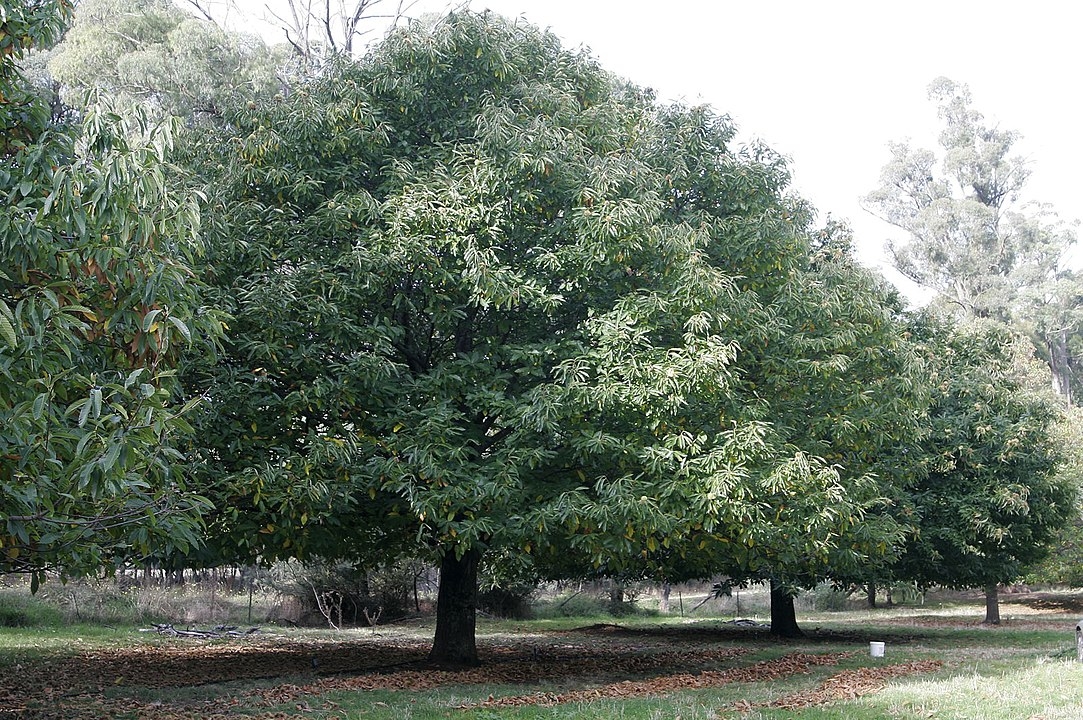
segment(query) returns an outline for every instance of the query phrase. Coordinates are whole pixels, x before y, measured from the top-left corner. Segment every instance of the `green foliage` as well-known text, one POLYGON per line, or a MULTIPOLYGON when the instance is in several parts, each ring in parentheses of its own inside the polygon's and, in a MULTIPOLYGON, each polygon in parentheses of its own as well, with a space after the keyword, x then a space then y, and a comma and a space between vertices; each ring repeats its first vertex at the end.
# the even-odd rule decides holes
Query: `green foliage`
MULTIPOLYGON (((32 144, 49 127, 51 116, 49 108, 34 87, 18 69, 18 65, 30 50, 54 43, 62 33, 70 16, 72 4, 66 0, 37 0, 10 5, 0 5, 0 158, 7 158, 32 144)), ((5 321, 0 320, 0 333, 6 337, 5 321)))
POLYGON ((885 556, 899 529, 879 508, 884 492, 872 476, 881 450, 911 433, 914 406, 888 297, 853 262, 844 231, 832 227, 817 241, 809 234, 809 209, 787 195, 785 162, 764 147, 733 148, 733 124, 704 107, 660 106, 650 94, 607 75, 587 54, 564 51, 554 36, 522 23, 465 12, 398 30, 360 62, 334 61, 275 100, 229 107, 226 126, 193 142, 189 155, 208 180, 210 256, 204 270, 218 305, 232 314, 231 337, 217 363, 191 367, 185 378, 191 389, 209 388, 211 413, 200 419, 202 480, 217 499, 212 525, 221 554, 264 559, 315 554, 372 563, 413 545, 448 559, 484 552, 512 559, 537 576, 701 576, 732 565, 746 578, 776 573, 813 583, 836 566, 885 556))
MULTIPOLYGON (((901 537, 902 526, 890 509, 890 501, 912 469, 907 450, 920 435, 920 418, 926 399, 916 355, 903 338, 896 299, 884 290, 882 282, 855 264, 847 227, 832 222, 825 229, 799 237, 788 252, 773 255, 776 266, 759 278, 755 304, 746 297, 737 299, 755 310, 734 366, 741 378, 729 392, 734 400, 761 411, 770 424, 760 424, 759 449, 746 452, 745 467, 726 467, 739 472, 725 485, 708 485, 692 496, 693 507, 704 499, 727 510, 748 511, 712 526, 691 512, 694 523, 682 540, 669 536, 671 550, 655 573, 668 579, 705 578, 722 572, 738 583, 773 580, 794 591, 814 586, 826 578, 851 581, 883 571, 901 537), (749 505, 726 502, 736 496, 749 500, 749 505), (777 272, 782 263, 789 264, 786 273, 777 272)), ((754 447, 749 436, 737 439, 754 447)), ((741 328, 741 319, 729 323, 741 328)))
POLYGON ((602 617, 607 616, 610 605, 608 598, 593 594, 575 594, 568 593, 562 596, 535 602, 532 606, 532 613, 534 618, 544 620, 570 617, 581 618, 602 617))
POLYGON ((373 570, 359 568, 349 563, 310 559, 304 563, 290 562, 278 563, 271 570, 272 584, 276 593, 283 597, 291 598, 300 610, 301 623, 327 627, 329 614, 336 625, 361 626, 370 623, 394 621, 415 612, 415 595, 419 575, 426 573, 426 567, 410 562, 403 562, 373 570))
POLYGON ((934 584, 963 588, 1010 582, 1043 557, 1053 540, 1075 512, 1076 481, 1063 470, 1073 456, 1058 425, 1064 421, 1064 412, 1045 383, 1045 375, 1034 362, 1029 344, 1000 325, 979 322, 950 329, 927 317, 914 329, 927 354, 934 396, 929 413, 930 432, 921 445, 925 474, 913 488, 907 511, 915 516, 918 532, 910 541, 897 567, 898 576, 926 586, 934 584))
MULTIPOLYGON (((151 125, 138 116, 126 121, 101 104, 88 108, 81 127, 69 131, 40 124, 48 114, 37 110, 13 118, 19 128, 0 156, 0 251, 5 259, 0 282, 0 571, 35 571, 56 565, 75 572, 96 570, 117 556, 143 556, 159 543, 183 551, 198 543, 198 515, 204 501, 187 491, 184 478, 175 471, 181 459, 175 440, 188 429, 184 408, 172 404, 173 368, 187 347, 206 347, 219 329, 214 313, 204 310, 189 265, 199 253, 198 214, 193 200, 172 195, 166 185, 172 125, 151 125)), ((56 34, 61 20, 57 4, 24 5, 24 33, 19 52, 56 34)), ((12 62, 0 67, 4 84, 18 85, 21 77, 12 62)))
POLYGON ((841 612, 849 609, 853 603, 852 597, 854 593, 850 590, 845 590, 827 582, 814 588, 809 599, 812 606, 816 611, 841 612))
MULTIPOLYGON (((213 454, 236 464, 229 521, 247 522, 264 499, 291 514, 233 534, 263 553, 295 552, 294 544, 328 526, 359 532, 391 515, 406 519, 423 542, 459 552, 473 546, 524 546, 550 522, 572 524, 568 491, 601 474, 580 466, 575 445, 596 443, 588 433, 561 425, 586 412, 558 399, 573 367, 560 365, 646 313, 660 318, 667 305, 683 306, 703 282, 685 283, 704 264, 695 254, 695 235, 650 227, 662 207, 649 179, 660 186, 665 180, 634 151, 653 137, 650 104, 631 90, 613 84, 588 58, 561 52, 552 37, 490 17, 464 15, 394 36, 363 65, 343 64, 299 89, 290 99, 237 115, 236 163, 227 168, 215 280, 236 317, 230 363, 216 366, 231 411, 209 435, 232 443, 213 454), (277 492, 297 488, 308 496, 283 502, 277 492), (352 510, 381 520, 342 522, 352 510), (666 288, 646 289, 656 277, 666 288)), ((675 378, 698 366, 705 377, 729 360, 732 347, 689 333, 689 346, 666 356, 675 336, 671 326, 645 357, 675 378)), ((628 472, 627 483, 606 481, 607 501, 624 503, 618 514, 652 512, 638 501, 649 485, 628 472)), ((336 553, 346 551, 340 531, 324 540, 336 553)), ((599 348, 615 363, 619 347, 599 348)), ((653 368, 643 381, 665 376, 653 368)))
MULTIPOLYGON (((1057 532, 1055 537, 1050 543, 1050 550, 1046 558, 1031 568, 1024 580, 1029 583, 1048 584, 1083 588, 1083 504, 1083 497, 1077 493, 1076 506, 1068 520, 1057 532)), ((1076 407, 1071 407, 1065 410, 1065 415, 1055 428, 1054 438, 1065 455, 1058 472, 1061 481, 1077 489, 1083 487, 1083 418, 1083 411, 1076 407)))

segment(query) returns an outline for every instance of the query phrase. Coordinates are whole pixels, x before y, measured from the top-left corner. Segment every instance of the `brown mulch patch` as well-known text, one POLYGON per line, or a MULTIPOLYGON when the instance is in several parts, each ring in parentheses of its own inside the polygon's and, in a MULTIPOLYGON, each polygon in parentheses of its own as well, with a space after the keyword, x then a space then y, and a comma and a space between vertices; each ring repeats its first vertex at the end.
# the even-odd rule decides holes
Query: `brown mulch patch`
POLYGON ((697 673, 682 673, 657 677, 639 681, 628 680, 593 688, 561 693, 544 693, 496 698, 491 697, 478 705, 462 707, 499 707, 533 705, 553 705, 574 702, 587 702, 604 698, 623 698, 662 695, 680 690, 708 688, 738 682, 758 682, 767 681, 799 673, 807 673, 812 666, 833 665, 853 655, 850 653, 838 653, 819 655, 800 653, 793 653, 777 659, 758 662, 750 666, 697 673))
POLYGON ((329 678, 304 686, 281 686, 261 695, 267 698, 273 697, 273 703, 292 702, 297 696, 340 690, 400 690, 411 691, 426 690, 451 685, 512 685, 583 678, 593 678, 669 672, 676 668, 701 666, 731 660, 745 653, 744 649, 724 649, 705 651, 680 651, 637 653, 625 650, 616 652, 605 648, 578 648, 572 653, 548 656, 537 660, 522 658, 493 658, 483 667, 460 670, 436 670, 430 669, 408 670, 384 674, 329 678))
MULTIPOLYGON (((598 679, 661 674, 713 666, 745 654, 746 648, 680 647, 658 643, 599 645, 593 642, 552 642, 543 637, 541 645, 481 646, 484 666, 456 671, 426 667, 427 644, 361 640, 347 643, 267 641, 217 642, 180 641, 112 650, 98 650, 16 666, 0 674, 0 718, 97 718, 127 715, 143 718, 198 718, 205 720, 231 716, 231 709, 257 710, 287 703, 305 709, 312 703, 323 703, 318 696, 333 691, 382 690, 422 691, 450 685, 530 684, 584 678, 598 679), (146 689, 178 688, 272 678, 270 687, 247 687, 217 700, 193 703, 186 707, 136 699, 150 695, 146 689)), ((274 713, 252 717, 280 717, 274 713)))

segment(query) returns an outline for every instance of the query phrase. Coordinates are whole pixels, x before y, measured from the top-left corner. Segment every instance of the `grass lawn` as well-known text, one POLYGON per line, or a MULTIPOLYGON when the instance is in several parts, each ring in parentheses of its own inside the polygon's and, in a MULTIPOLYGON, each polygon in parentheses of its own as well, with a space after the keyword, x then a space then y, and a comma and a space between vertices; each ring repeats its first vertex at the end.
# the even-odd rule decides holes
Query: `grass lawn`
POLYGON ((270 627, 240 639, 168 638, 127 627, 56 626, 0 629, 0 718, 108 718, 212 719, 231 717, 408 719, 585 718, 671 720, 790 718, 812 719, 923 718, 1062 720, 1083 718, 1083 665, 1075 661, 1074 626, 1081 613, 1077 596, 1028 595, 1006 596, 1001 627, 982 627, 981 599, 965 597, 919 607, 802 614, 805 639, 787 642, 772 639, 762 627, 741 627, 717 618, 642 617, 480 622, 478 635, 483 667, 458 671, 430 669, 423 663, 433 628, 428 618, 367 630, 304 630, 270 627), (869 657, 869 641, 886 642, 884 658, 869 657))

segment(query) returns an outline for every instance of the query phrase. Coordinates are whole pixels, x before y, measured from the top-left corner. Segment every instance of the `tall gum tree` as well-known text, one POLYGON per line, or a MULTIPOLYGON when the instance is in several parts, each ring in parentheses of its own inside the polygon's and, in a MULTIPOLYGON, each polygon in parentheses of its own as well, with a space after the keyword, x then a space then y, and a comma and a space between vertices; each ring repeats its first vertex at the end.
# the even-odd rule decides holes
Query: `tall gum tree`
POLYGON ((158 116, 176 115, 190 124, 219 119, 224 103, 273 95, 284 85, 279 75, 288 74, 286 50, 268 46, 257 36, 225 31, 211 21, 191 16, 169 0, 82 0, 76 9, 72 26, 47 58, 46 69, 58 84, 61 98, 72 107, 83 107, 88 90, 108 93, 121 106, 139 105, 158 116))
POLYGON ((881 186, 864 199, 868 210, 908 233, 906 241, 888 244, 897 269, 913 281, 938 293, 937 301, 959 317, 998 319, 1026 331, 1052 372, 1055 390, 1070 403, 1075 382, 1080 322, 1078 307, 1079 280, 1066 263, 1066 254, 1077 238, 1074 227, 1060 221, 1048 205, 1020 202, 1031 171, 1022 157, 1013 155, 1019 134, 989 125, 973 106, 969 88, 940 77, 929 86, 929 98, 936 102, 942 126, 937 153, 898 142, 889 145, 892 157, 881 172, 881 186))

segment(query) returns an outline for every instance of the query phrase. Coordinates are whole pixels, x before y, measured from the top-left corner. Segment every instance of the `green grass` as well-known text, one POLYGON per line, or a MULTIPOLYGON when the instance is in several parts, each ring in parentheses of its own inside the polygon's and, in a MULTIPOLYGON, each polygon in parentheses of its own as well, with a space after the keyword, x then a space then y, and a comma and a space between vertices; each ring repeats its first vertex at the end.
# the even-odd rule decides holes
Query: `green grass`
POLYGON ((88 625, 64 625, 27 628, 10 628, 0 627, 0 670, 18 660, 68 656, 76 652, 113 647, 129 647, 147 642, 148 638, 134 637, 128 629, 122 629, 88 625))
MULTIPOLYGON (((892 685, 880 692, 852 703, 852 718, 900 718, 923 717, 976 720, 1007 720, 1013 718, 1041 718, 1045 720, 1078 720, 1083 714, 1083 683, 1079 682, 1081 665, 1073 659, 1017 656, 1010 659, 1001 659, 986 663, 980 659, 961 662, 942 677, 906 680, 892 685)), ((814 718, 839 716, 810 714, 802 717, 814 718)))
POLYGON ((63 615, 57 607, 23 591, 0 589, 0 628, 27 628, 59 625, 63 623, 63 615))

